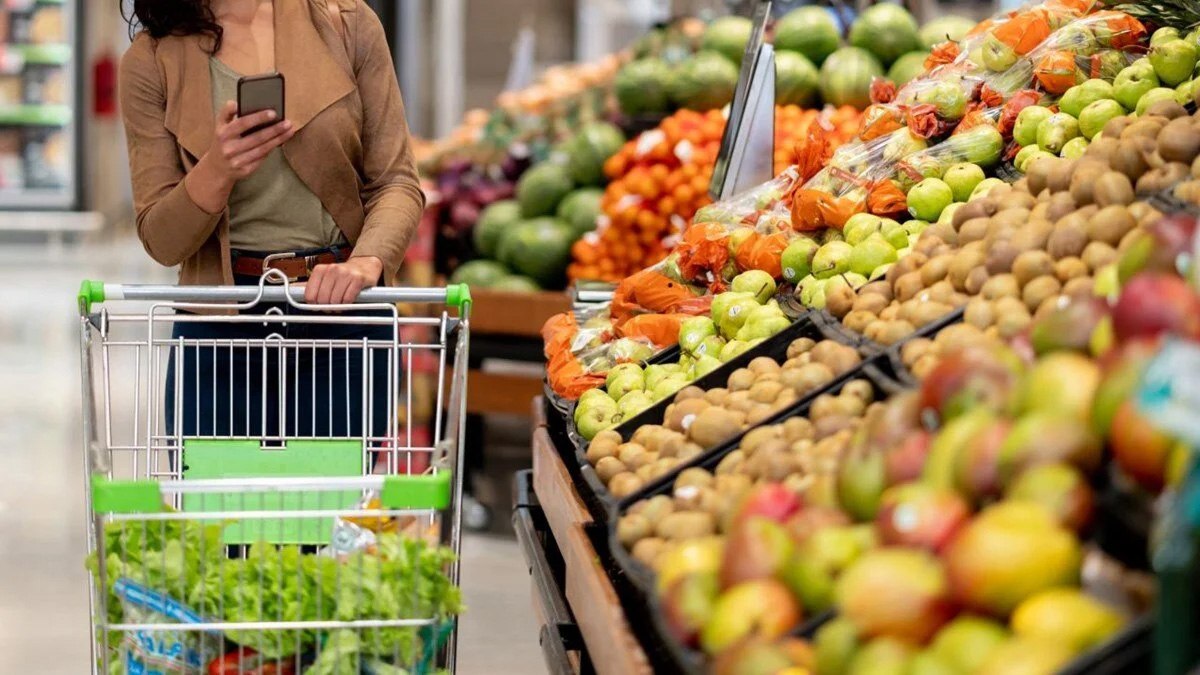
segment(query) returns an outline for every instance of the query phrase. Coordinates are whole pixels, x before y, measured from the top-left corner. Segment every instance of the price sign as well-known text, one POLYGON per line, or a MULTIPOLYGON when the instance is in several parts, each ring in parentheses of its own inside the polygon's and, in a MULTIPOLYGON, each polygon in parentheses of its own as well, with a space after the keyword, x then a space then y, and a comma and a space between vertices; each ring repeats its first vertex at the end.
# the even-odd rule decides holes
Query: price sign
POLYGON ((1154 425, 1194 447, 1200 448, 1200 344, 1170 339, 1150 363, 1140 382, 1137 401, 1139 409, 1154 425))

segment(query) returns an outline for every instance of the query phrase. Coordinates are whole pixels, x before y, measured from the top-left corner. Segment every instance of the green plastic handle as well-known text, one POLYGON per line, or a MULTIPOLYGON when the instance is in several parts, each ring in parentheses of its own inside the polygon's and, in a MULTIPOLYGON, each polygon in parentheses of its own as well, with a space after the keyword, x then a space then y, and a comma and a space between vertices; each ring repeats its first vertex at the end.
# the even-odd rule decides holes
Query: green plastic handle
POLYGON ((458 308, 460 311, 471 304, 472 300, 469 286, 466 284, 451 284, 446 287, 446 305, 458 308))
POLYGON ((104 282, 89 280, 84 280, 81 284, 77 297, 81 308, 86 312, 90 312, 93 303, 103 303, 105 300, 104 282))

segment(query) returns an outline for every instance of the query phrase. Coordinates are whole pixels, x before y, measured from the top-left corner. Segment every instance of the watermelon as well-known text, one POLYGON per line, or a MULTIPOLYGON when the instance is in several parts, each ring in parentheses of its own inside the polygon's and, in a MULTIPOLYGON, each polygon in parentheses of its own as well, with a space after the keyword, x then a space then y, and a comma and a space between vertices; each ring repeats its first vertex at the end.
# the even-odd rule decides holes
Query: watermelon
POLYGON ((924 62, 930 53, 923 51, 905 53, 888 70, 887 77, 900 87, 924 73, 925 69, 924 62))
POLYGON ((885 66, 890 65, 906 52, 921 50, 921 43, 918 36, 918 24, 911 14, 899 5, 888 3, 880 3, 867 8, 852 25, 849 34, 849 41, 852 46, 872 52, 885 66))
POLYGON ((818 66, 831 54, 841 46, 840 33, 838 26, 829 11, 820 7, 809 6, 799 8, 785 14, 775 25, 774 44, 776 50, 798 52, 818 66))
POLYGON ((507 275, 491 285, 492 290, 521 293, 528 293, 537 292, 541 289, 533 280, 527 277, 518 275, 507 275))
POLYGON ((462 264, 454 271, 450 278, 451 283, 460 284, 466 284, 471 287, 484 288, 490 287, 504 278, 509 276, 510 272, 500 263, 490 260, 474 260, 462 264))
POLYGON ((647 58, 633 61, 622 67, 616 76, 614 83, 616 97, 621 110, 628 115, 661 114, 668 112, 670 108, 668 87, 673 75, 672 68, 666 62, 656 58, 647 58))
POLYGON ((884 72, 880 62, 871 53, 856 47, 845 47, 835 52, 827 58, 820 70, 820 89, 825 102, 836 106, 849 105, 862 109, 870 104, 870 86, 873 78, 883 76, 884 72))
POLYGON ((810 107, 816 102, 818 85, 818 71, 811 61, 800 53, 787 51, 780 51, 775 53, 776 73, 776 105, 796 105, 804 107, 810 107))
POLYGON ((706 27, 701 39, 701 49, 714 51, 720 54, 735 64, 740 64, 744 55, 746 47, 753 29, 752 23, 749 19, 738 16, 725 16, 715 20, 706 27))
POLYGON ((732 101, 739 75, 739 69, 734 64, 717 52, 711 51, 702 51, 682 63, 671 87, 671 98, 682 108, 699 111, 721 108, 732 101))
POLYGON ((571 193, 560 203, 557 213, 558 218, 569 225, 577 238, 595 230, 598 218, 601 212, 601 201, 603 197, 604 191, 597 188, 584 188, 571 193))
POLYGON ((554 213, 559 203, 574 187, 567 168, 551 162, 542 162, 532 167, 521 176, 516 185, 516 195, 523 217, 530 218, 547 215, 554 213))
POLYGON ((619 128, 604 122, 598 122, 587 125, 567 142, 564 149, 567 155, 568 167, 571 177, 576 184, 581 186, 602 185, 605 180, 603 169, 605 161, 620 150, 626 140, 619 128))
POLYGON ((519 204, 513 200, 501 200, 488 205, 481 213, 474 227, 473 234, 473 240, 477 253, 483 257, 495 258, 496 250, 502 232, 521 219, 521 210, 519 204))
POLYGON ((948 40, 958 42, 977 25, 975 21, 964 17, 956 16, 945 16, 933 20, 921 27, 919 31, 919 41, 925 49, 931 49, 936 45, 948 40))
POLYGON ((570 226, 555 218, 536 218, 520 222, 503 235, 499 248, 501 260, 519 273, 529 277, 543 288, 562 288, 565 270, 570 260, 570 249, 575 237, 570 226))

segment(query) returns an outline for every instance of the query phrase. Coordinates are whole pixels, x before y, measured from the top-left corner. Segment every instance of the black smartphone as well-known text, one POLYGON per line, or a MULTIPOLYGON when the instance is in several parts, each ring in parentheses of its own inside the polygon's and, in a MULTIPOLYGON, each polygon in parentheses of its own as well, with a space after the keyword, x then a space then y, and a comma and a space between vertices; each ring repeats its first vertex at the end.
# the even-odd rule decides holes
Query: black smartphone
POLYGON ((271 73, 262 75, 248 76, 239 78, 237 87, 238 107, 238 116, 241 117, 265 110, 274 110, 276 114, 275 121, 251 129, 242 135, 248 135, 279 122, 284 119, 284 94, 285 90, 284 77, 279 73, 271 73))

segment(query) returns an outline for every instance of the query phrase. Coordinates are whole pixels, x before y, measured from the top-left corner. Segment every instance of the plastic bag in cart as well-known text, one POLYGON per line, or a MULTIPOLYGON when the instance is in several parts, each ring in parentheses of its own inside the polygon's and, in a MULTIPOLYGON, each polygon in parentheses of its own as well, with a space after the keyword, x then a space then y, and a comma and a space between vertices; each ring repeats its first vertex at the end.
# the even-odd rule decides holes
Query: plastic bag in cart
MULTIPOLYGON (((127 675, 202 675, 204 665, 215 656, 220 656, 223 640, 219 635, 183 630, 175 631, 163 630, 145 631, 136 630, 126 632, 120 647, 120 673, 127 675)), ((171 623, 182 624, 201 624, 205 621, 193 610, 169 596, 147 588, 128 579, 117 579, 113 590, 120 599, 124 623, 141 625, 171 623)))

